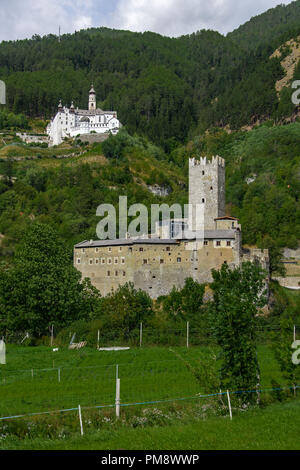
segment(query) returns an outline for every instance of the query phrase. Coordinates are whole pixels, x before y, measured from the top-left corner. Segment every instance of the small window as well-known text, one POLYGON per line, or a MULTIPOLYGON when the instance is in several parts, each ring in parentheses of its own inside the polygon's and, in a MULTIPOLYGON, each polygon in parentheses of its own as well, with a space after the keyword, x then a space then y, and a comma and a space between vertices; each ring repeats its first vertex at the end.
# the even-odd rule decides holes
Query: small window
POLYGON ((112 263, 112 259, 110 258, 107 259, 107 264, 111 264, 112 263))
POLYGON ((121 259, 121 264, 125 264, 125 259, 123 256, 121 259))
POLYGON ((114 264, 118 264, 118 259, 116 256, 114 259, 114 264))
POLYGON ((160 259, 160 264, 163 264, 164 262, 164 260, 162 259, 160 259))
POLYGON ((127 276, 126 275, 126 272, 124 270, 123 272, 123 277, 127 276))
POLYGON ((205 199, 203 197, 202 199, 202 203, 205 203, 205 199))
POLYGON ((102 258, 101 260, 101 264, 105 264, 105 260, 106 262, 105 258, 102 258))
POLYGON ((80 264, 81 262, 80 258, 77 258, 77 264, 80 264))
POLYGON ((216 244, 216 246, 221 246, 221 241, 217 241, 216 244))
POLYGON ((89 262, 90 265, 94 264, 93 263, 93 259, 90 259, 89 262))
POLYGON ((144 250, 141 246, 139 249, 140 252, 143 252, 144 250))
POLYGON ((132 247, 129 247, 129 252, 132 252, 132 247))
POLYGON ((95 259, 95 264, 99 264, 99 259, 95 259))
POLYGON ((168 253, 170 251, 170 247, 167 247, 166 250, 168 253))
POLYGON ((115 271, 115 276, 118 276, 118 271, 115 271))
POLYGON ((110 277, 110 271, 107 271, 107 276, 110 277))
POLYGON ((144 265, 148 264, 147 263, 147 259, 144 259, 143 262, 144 265))
POLYGON ((122 247, 119 247, 119 251, 121 252, 122 251, 122 247))
POLYGON ((232 228, 235 228, 235 225, 233 221, 232 224, 232 228))
POLYGON ((204 176, 205 175, 205 171, 202 171, 202 175, 204 176))
POLYGON ((108 252, 111 252, 112 250, 112 248, 110 246, 108 249, 108 252))
POLYGON ((208 241, 206 239, 204 242, 204 246, 208 246, 208 241))
POLYGON ((213 191, 213 187, 211 185, 210 190, 213 191))
POLYGON ((82 253, 86 252, 85 251, 84 247, 83 249, 82 247, 82 253))
POLYGON ((97 248, 95 248, 95 252, 98 253, 99 249, 97 248))
POLYGON ((181 258, 179 256, 177 259, 178 264, 179 263, 181 263, 181 258))
POLYGON ((230 247, 231 245, 231 241, 227 241, 227 247, 230 247))

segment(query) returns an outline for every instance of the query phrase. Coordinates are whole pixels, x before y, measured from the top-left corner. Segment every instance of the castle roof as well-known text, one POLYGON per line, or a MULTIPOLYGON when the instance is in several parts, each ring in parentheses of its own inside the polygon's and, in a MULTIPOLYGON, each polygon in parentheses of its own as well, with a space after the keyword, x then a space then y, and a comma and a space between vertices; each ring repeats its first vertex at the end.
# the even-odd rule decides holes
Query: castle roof
MULTIPOLYGON (((80 243, 75 245, 75 249, 86 248, 104 247, 115 246, 128 246, 145 244, 150 245, 175 245, 182 241, 197 241, 197 239, 169 239, 149 238, 145 239, 141 238, 142 239, 126 239, 104 240, 92 240, 88 241, 86 240, 80 243)), ((218 240, 223 239, 235 239, 235 230, 211 230, 209 231, 205 231, 204 235, 204 239, 214 239, 218 240)))

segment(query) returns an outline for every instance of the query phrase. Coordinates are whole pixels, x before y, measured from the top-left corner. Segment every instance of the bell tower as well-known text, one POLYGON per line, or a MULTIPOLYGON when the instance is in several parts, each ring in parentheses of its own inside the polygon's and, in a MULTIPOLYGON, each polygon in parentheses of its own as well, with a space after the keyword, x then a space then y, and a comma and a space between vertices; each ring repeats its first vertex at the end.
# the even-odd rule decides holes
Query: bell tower
POLYGON ((89 111, 96 111, 96 93, 92 84, 90 91, 89 92, 89 103, 88 107, 89 111))

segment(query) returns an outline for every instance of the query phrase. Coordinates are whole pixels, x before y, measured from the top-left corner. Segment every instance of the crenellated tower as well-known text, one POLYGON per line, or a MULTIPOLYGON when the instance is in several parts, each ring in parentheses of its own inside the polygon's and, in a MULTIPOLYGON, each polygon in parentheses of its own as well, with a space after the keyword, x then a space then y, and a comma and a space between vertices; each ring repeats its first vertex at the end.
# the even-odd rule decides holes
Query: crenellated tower
POLYGON ((206 157, 201 157, 199 161, 194 158, 189 160, 189 202, 191 209, 189 217, 192 230, 215 230, 215 219, 221 217, 225 217, 225 160, 217 155, 210 160, 206 157), (198 219, 196 223, 196 212, 202 214, 202 222, 198 219))

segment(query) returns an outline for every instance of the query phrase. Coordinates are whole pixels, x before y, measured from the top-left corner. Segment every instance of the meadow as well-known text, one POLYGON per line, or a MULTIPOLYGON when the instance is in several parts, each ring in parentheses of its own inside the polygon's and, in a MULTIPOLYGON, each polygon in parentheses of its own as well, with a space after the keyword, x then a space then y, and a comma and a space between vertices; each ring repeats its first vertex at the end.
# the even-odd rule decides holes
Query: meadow
MULTIPOLYGON (((288 424, 291 418, 291 431, 300 422, 299 399, 294 397, 292 392, 287 392, 284 398, 279 392, 266 391, 261 394, 262 407, 249 408, 245 414, 235 405, 235 397, 232 395, 233 421, 229 420, 227 399, 225 395, 221 397, 207 397, 209 376, 206 370, 208 363, 213 367, 212 374, 216 374, 218 366, 216 346, 132 348, 126 351, 100 351, 87 347, 80 350, 71 350, 59 347, 58 352, 47 346, 33 347, 7 344, 7 364, 0 366, 0 417, 22 416, 18 418, 0 420, 0 449, 171 449, 298 448, 296 437, 289 437, 288 424), (115 416, 116 375, 121 379, 121 407, 119 420, 115 416), (80 436, 78 416, 78 404, 82 407, 84 436, 80 436), (277 432, 281 435, 273 441, 272 437, 277 432)), ((261 388, 269 390, 274 386, 274 379, 282 388, 286 385, 269 345, 259 345, 258 354, 261 371, 261 388)), ((209 390, 216 393, 220 390, 209 390)))

